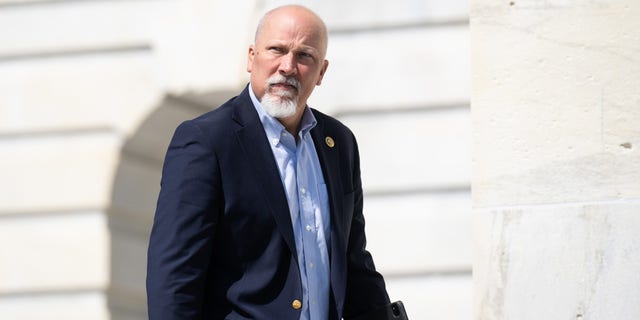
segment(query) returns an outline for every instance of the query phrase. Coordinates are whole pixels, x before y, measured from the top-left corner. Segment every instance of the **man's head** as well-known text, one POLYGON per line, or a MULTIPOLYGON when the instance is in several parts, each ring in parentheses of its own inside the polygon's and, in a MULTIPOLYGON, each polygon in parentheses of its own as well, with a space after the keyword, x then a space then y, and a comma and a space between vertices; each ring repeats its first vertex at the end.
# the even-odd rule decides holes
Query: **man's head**
POLYGON ((294 5, 288 5, 271 10, 264 15, 259 24, 256 32, 255 43, 249 47, 247 71, 251 73, 251 81, 254 92, 268 113, 280 119, 288 118, 295 115, 300 115, 315 86, 320 85, 329 62, 325 60, 328 39, 326 27, 321 19, 314 13, 305 7, 294 5))

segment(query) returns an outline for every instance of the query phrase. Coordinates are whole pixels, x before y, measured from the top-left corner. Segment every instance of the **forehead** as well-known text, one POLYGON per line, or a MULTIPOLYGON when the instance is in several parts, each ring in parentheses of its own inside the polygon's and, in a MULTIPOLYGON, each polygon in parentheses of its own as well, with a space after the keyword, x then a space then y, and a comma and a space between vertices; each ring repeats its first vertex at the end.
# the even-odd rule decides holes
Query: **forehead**
POLYGON ((262 22, 256 35, 256 42, 289 42, 293 41, 297 43, 319 48, 323 48, 326 41, 324 31, 324 25, 315 17, 307 15, 294 15, 274 14, 266 17, 262 22))

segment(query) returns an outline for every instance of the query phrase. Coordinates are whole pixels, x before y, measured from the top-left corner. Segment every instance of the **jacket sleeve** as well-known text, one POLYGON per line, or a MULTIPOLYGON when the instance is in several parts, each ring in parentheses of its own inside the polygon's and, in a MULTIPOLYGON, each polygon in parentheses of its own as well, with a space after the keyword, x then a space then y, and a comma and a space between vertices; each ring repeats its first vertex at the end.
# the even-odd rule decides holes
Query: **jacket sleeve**
POLYGON ((165 158, 161 182, 161 187, 149 243, 146 278, 149 320, 202 319, 202 314, 205 277, 210 263, 212 246, 217 220, 223 206, 219 168, 213 148, 208 144, 201 129, 191 121, 186 121, 176 129, 165 158))
POLYGON ((371 254, 366 249, 365 222, 363 214, 363 195, 360 174, 359 154, 357 144, 354 137, 353 186, 354 184, 354 209, 348 241, 347 254, 347 277, 346 296, 343 317, 347 320, 375 309, 388 304, 389 300, 383 277, 376 271, 371 254))

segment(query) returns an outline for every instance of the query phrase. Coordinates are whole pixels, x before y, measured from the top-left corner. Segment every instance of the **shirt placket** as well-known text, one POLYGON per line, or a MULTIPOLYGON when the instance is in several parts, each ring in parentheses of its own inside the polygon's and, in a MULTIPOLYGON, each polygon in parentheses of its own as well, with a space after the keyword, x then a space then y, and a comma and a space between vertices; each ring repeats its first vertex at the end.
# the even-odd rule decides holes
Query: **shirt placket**
POLYGON ((301 313, 300 320, 310 320, 309 299, 310 292, 309 287, 310 278, 306 268, 306 263, 308 251, 304 243, 309 240, 305 238, 305 229, 302 227, 305 225, 304 208, 306 200, 304 196, 306 192, 301 192, 301 188, 305 185, 303 174, 298 175, 304 167, 300 165, 300 148, 291 135, 283 131, 280 140, 282 151, 286 152, 285 169, 285 177, 286 191, 288 199, 293 230, 296 241, 296 249, 298 257, 298 262, 302 272, 300 273, 303 293, 303 306, 301 313))
MULTIPOLYGON (((309 174, 300 174, 298 176, 300 215, 300 221, 304 253, 304 266, 306 270, 307 278, 307 285, 319 282, 316 272, 319 255, 317 245, 317 240, 315 211, 311 197, 311 193, 313 189, 311 178, 309 174)), ((298 172, 309 168, 309 158, 307 153, 305 141, 300 141, 297 148, 298 168, 298 172)), ((308 290, 308 303, 310 315, 313 315, 317 307, 316 302, 318 298, 316 290, 308 290)), ((302 135, 301 140, 307 139, 307 135, 302 135)))

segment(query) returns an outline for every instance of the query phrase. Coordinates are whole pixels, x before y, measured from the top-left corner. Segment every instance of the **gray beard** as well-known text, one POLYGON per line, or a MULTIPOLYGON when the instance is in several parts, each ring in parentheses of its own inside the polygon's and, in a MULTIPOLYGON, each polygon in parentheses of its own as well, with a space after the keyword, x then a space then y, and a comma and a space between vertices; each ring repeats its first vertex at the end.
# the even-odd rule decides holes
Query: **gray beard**
POLYGON ((267 92, 262 96, 261 104, 266 112, 266 113, 275 118, 280 119, 286 118, 292 116, 296 113, 297 107, 297 96, 280 96, 271 94, 267 92))

